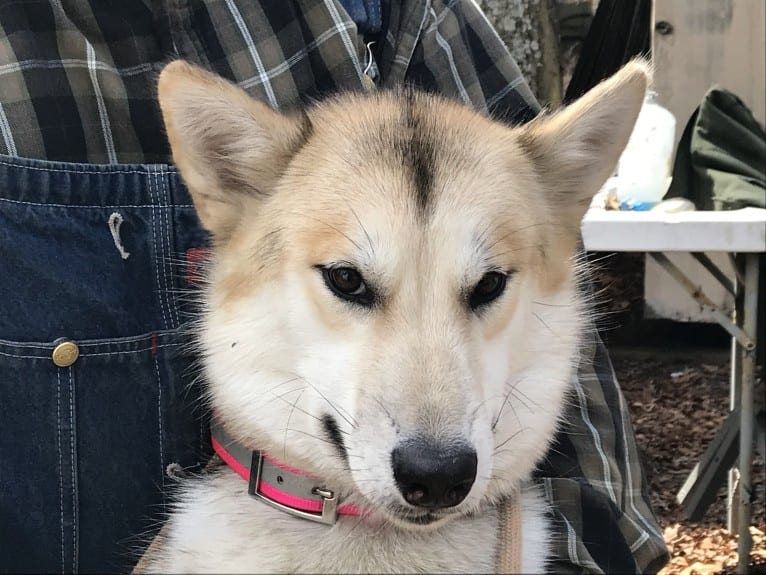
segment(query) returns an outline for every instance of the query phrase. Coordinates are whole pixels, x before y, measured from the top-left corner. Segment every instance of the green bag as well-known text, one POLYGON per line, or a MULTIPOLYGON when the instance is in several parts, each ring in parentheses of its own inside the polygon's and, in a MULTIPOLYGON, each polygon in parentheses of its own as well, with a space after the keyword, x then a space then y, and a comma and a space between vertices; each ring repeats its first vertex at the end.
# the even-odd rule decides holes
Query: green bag
POLYGON ((715 85, 706 94, 686 126, 678 146, 673 172, 673 180, 665 198, 685 197, 693 201, 698 210, 731 210, 750 206, 766 208, 766 133, 747 106, 734 93, 715 85))

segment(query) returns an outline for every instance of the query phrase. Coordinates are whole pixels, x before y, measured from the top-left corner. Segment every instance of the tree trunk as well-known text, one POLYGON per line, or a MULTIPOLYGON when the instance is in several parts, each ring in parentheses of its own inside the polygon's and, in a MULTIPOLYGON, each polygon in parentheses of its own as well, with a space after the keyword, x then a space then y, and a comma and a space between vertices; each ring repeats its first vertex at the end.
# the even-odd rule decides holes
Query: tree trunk
MULTIPOLYGON (((561 104, 564 91, 564 80, 571 76, 572 60, 576 60, 577 50, 568 45, 572 42, 571 32, 567 29, 567 38, 560 39, 559 14, 563 14, 571 22, 572 14, 581 17, 586 14, 585 30, 587 30, 587 15, 591 14, 597 0, 478 0, 479 5, 495 28, 516 61, 541 105, 555 107, 561 104)), ((578 36, 585 33, 578 30, 578 36)), ((575 38, 578 44, 582 38, 575 38)))

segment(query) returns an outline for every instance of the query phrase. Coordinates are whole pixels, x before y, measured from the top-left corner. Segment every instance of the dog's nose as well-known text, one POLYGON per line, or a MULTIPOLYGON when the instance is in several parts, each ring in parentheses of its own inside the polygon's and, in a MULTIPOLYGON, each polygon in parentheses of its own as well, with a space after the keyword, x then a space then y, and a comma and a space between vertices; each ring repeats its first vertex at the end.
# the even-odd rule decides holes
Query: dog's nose
POLYGON ((477 459, 476 452, 468 446, 443 448, 416 441, 402 443, 392 451, 392 466, 397 486, 407 502, 415 506, 434 509, 453 507, 463 501, 468 494, 475 480, 477 467, 477 459))

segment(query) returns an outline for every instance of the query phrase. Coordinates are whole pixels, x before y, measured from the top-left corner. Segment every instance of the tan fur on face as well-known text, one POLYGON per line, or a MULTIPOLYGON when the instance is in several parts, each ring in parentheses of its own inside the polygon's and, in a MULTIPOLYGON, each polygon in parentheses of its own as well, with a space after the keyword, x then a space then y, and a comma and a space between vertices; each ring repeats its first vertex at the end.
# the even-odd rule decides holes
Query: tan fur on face
MULTIPOLYGON (((238 224, 246 223, 231 251, 241 255, 241 248, 273 254, 274 250, 254 249, 266 236, 272 249, 286 230, 268 228, 276 221, 285 222, 262 203, 279 187, 291 189, 283 195, 282 213, 311 212, 315 225, 298 224, 306 249, 298 250, 316 262, 327 258, 322 252, 327 241, 343 241, 350 221, 348 210, 360 198, 376 209, 383 196, 391 213, 413 214, 417 209, 411 178, 401 173, 401 160, 387 148, 397 145, 402 126, 402 96, 346 97, 309 111, 309 120, 278 115, 220 79, 178 61, 167 67, 160 80, 160 97, 174 156, 189 186, 202 221, 219 239, 227 237, 238 224), (302 160, 287 174, 291 155, 301 150, 302 160), (266 211, 266 217, 253 217, 256 211, 266 211), (302 149, 310 135, 311 145, 302 149)), ((423 132, 429 133, 439 147, 439 169, 449 173, 435 173, 431 205, 442 205, 456 213, 480 204, 491 214, 503 213, 538 230, 523 235, 512 233, 515 224, 501 222, 503 253, 508 254, 506 268, 521 260, 526 268, 536 261, 541 287, 554 291, 569 274, 565 263, 575 250, 577 224, 593 192, 608 177, 628 136, 645 87, 647 71, 645 65, 636 62, 564 111, 515 132, 485 119, 460 106, 416 95, 411 99, 423 132)), ((247 269, 225 278, 222 288, 233 296, 245 294, 254 281, 247 269)), ((267 262, 258 265, 259 277, 272 266, 267 262)))
POLYGON ((314 314, 328 329, 345 334, 348 340, 374 336, 377 330, 395 329, 437 334, 453 343, 478 329, 484 341, 493 341, 515 317, 521 286, 538 291, 541 299, 574 289, 572 262, 584 205, 612 171, 642 102, 647 73, 645 65, 633 63, 566 110, 513 130, 457 104, 414 92, 345 95, 313 107, 297 118, 277 114, 222 80, 181 62, 169 65, 160 78, 160 101, 175 159, 188 185, 203 223, 218 241, 210 304, 221 313, 240 314, 239 301, 252 299, 261 288, 289 290, 288 281, 300 284, 314 314), (318 268, 341 265, 356 268, 378 295, 375 307, 365 310, 340 300, 325 286, 318 268), (497 269, 510 275, 508 290, 480 319, 467 306, 467 297, 485 272, 497 269))
MULTIPOLYGON (((646 83, 646 66, 634 63, 567 109, 521 128, 508 128, 455 103, 411 91, 341 96, 317 105, 299 117, 285 117, 248 98, 241 90, 207 73, 177 62, 163 72, 160 83, 160 100, 175 156, 204 224, 218 241, 208 303, 221 322, 234 322, 249 310, 262 292, 291 294, 310 306, 303 311, 342 343, 368 345, 373 352, 363 359, 384 372, 395 373, 403 363, 387 367, 390 356, 413 354, 413 364, 395 377, 424 399, 406 419, 412 424, 429 405, 465 402, 466 383, 479 376, 478 347, 500 341, 512 327, 537 318, 553 333, 538 313, 518 310, 551 298, 572 301, 573 318, 577 317, 572 261, 584 206, 613 169, 641 105, 646 83), (365 309, 336 297, 325 284, 320 269, 329 266, 355 267, 376 296, 374 306, 365 309), (470 310, 468 296, 486 272, 496 270, 510 275, 504 296, 482 310, 470 310)), ((282 323, 300 331, 303 319, 292 310, 273 308, 271 314, 287 314, 282 323)))
POLYGON ((189 187, 202 222, 217 241, 199 336, 211 406, 232 436, 247 447, 264 451, 329 485, 341 501, 364 507, 365 517, 340 518, 333 527, 311 524, 245 496, 246 484, 229 469, 188 488, 171 520, 168 537, 149 568, 157 571, 300 572, 489 572, 498 529, 495 503, 518 494, 523 510, 522 571, 541 572, 546 558, 547 525, 539 495, 522 487, 547 449, 560 420, 581 341, 584 307, 575 287, 574 255, 580 219, 591 196, 611 173, 641 105, 647 77, 645 65, 632 64, 569 108, 521 128, 510 128, 438 97, 408 92, 340 96, 310 108, 301 116, 287 117, 251 100, 237 87, 183 63, 172 63, 160 77, 160 101, 175 159, 189 187), (397 447, 414 443, 438 450, 471 449, 476 456, 476 478, 464 500, 448 510, 437 510, 423 527, 408 521, 409 505, 397 484, 391 456, 397 447), (335 295, 323 279, 322 266, 355 267, 375 294, 372 305, 358 305, 335 295), (473 309, 469 294, 489 271, 509 274, 506 291, 491 304, 473 309))

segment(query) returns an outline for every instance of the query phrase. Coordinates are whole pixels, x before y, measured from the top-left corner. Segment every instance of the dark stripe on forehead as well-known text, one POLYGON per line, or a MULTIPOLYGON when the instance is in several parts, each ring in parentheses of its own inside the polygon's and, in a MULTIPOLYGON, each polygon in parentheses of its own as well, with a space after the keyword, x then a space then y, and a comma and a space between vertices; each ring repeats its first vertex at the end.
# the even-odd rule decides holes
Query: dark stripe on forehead
POLYGON ((314 134, 314 127, 312 122, 305 110, 301 110, 299 122, 300 122, 300 130, 296 142, 294 143, 293 154, 297 154, 297 152, 304 147, 314 134))
POLYGON ((419 211, 425 215, 432 194, 434 171, 435 152, 433 138, 426 124, 418 99, 413 91, 408 90, 404 92, 403 122, 405 129, 405 134, 401 149, 403 164, 411 172, 412 178, 414 198, 419 211))

